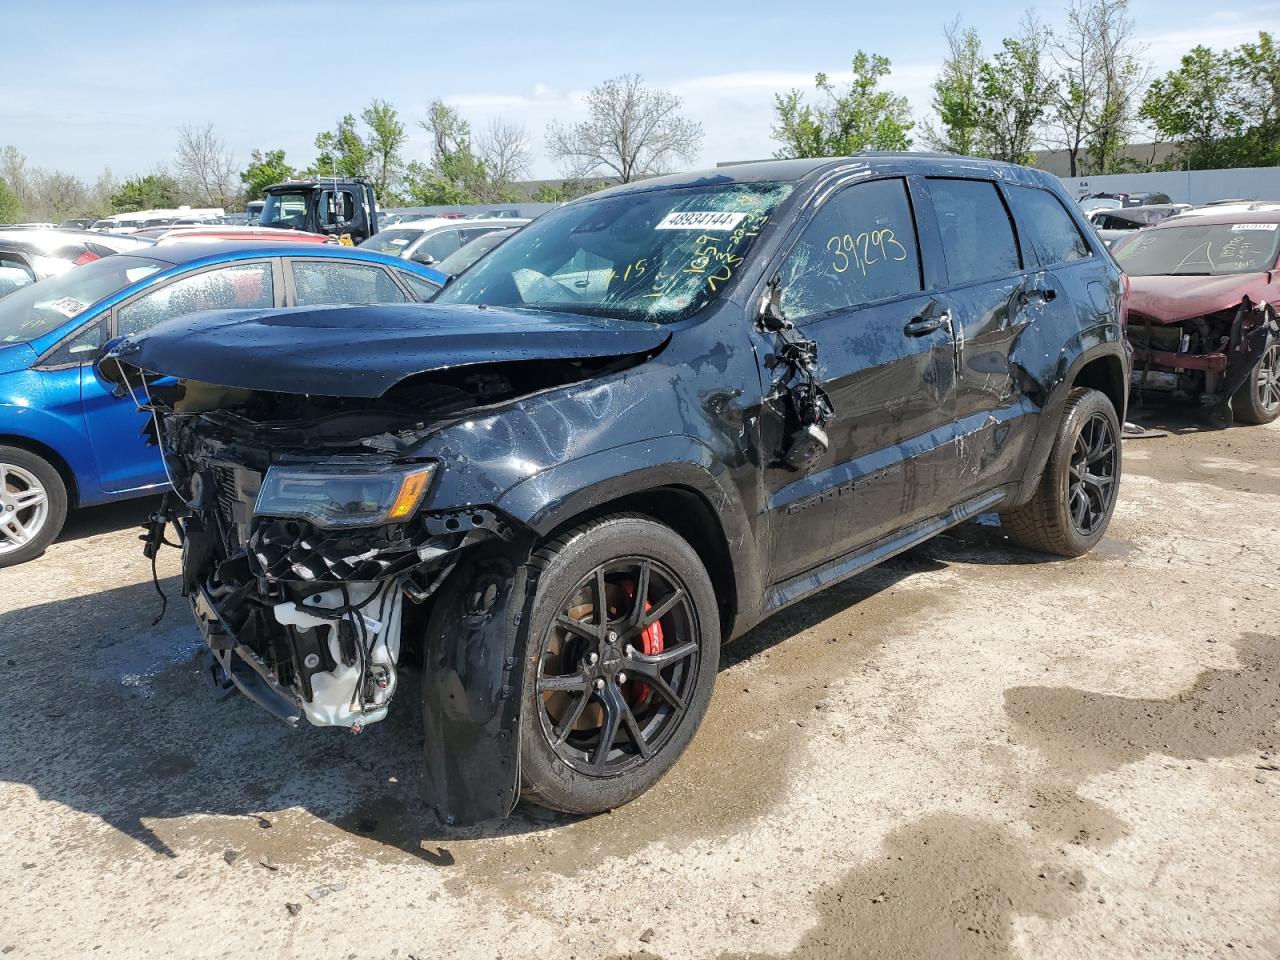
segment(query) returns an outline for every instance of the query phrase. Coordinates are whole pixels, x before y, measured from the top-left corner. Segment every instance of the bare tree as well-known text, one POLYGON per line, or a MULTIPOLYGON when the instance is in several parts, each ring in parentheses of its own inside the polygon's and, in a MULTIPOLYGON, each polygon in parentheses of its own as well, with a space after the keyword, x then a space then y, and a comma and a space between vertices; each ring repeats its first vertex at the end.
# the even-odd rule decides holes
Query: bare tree
POLYGON ((182 186, 193 198, 213 206, 228 207, 237 196, 238 169, 232 153, 215 133, 211 123, 202 127, 184 126, 179 129, 175 161, 175 171, 182 186))
POLYGON ((1148 70, 1141 58, 1145 49, 1134 41, 1132 20, 1127 13, 1127 0, 1072 0, 1067 9, 1065 26, 1053 36, 1051 58, 1059 73, 1059 84, 1054 88, 1051 118, 1055 142, 1068 152, 1070 176, 1078 176, 1083 154, 1087 152, 1095 173, 1105 173, 1112 169, 1132 133, 1136 120, 1138 95, 1148 80, 1148 70))
POLYGON ((552 157, 562 162, 571 176, 580 178, 610 174, 625 183, 642 177, 665 172, 678 160, 690 162, 697 156, 703 139, 702 125, 679 115, 682 100, 670 91, 644 87, 640 75, 630 74, 604 82, 592 89, 586 100, 590 118, 569 127, 555 121, 547 128, 547 148, 552 157))
POLYGON ((1146 46, 1136 41, 1134 20, 1128 15, 1127 0, 1095 0, 1093 9, 1099 71, 1104 81, 1103 92, 1093 132, 1088 141, 1090 159, 1098 174, 1113 172, 1137 126, 1140 97, 1150 78, 1150 64, 1145 58, 1146 46))
POLYGON ((37 169, 32 174, 41 219, 56 223, 73 216, 83 216, 91 207, 88 188, 80 179, 66 172, 37 169))
POLYGON ((499 117, 491 121, 489 126, 476 138, 475 149, 478 156, 485 166, 488 178, 496 191, 502 193, 515 181, 527 175, 532 161, 529 140, 524 126, 499 117))
POLYGON ((16 196, 24 209, 29 208, 34 198, 25 156, 14 145, 7 145, 0 153, 0 178, 5 181, 16 196))

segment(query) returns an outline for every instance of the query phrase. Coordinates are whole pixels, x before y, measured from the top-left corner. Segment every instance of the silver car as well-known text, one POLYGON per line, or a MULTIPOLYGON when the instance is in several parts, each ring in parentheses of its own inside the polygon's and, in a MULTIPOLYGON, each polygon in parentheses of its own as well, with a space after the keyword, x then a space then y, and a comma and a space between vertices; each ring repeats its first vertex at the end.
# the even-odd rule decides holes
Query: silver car
POLYGON ((530 221, 526 219, 496 218, 469 220, 431 218, 400 223, 378 232, 359 245, 362 248, 428 265, 436 264, 469 242, 492 231, 522 226, 530 221))

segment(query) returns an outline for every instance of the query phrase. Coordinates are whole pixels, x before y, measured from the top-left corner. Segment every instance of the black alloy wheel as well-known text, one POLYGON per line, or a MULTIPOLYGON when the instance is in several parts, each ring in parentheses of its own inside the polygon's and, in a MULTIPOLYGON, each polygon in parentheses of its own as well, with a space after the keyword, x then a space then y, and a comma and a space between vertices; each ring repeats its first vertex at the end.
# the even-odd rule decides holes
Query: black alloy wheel
POLYGON ((1078 436, 1071 457, 1068 510, 1076 530, 1084 537, 1091 537, 1109 519, 1116 492, 1118 440, 1113 431, 1111 420, 1100 411, 1089 416, 1078 436))
POLYGON ((702 663, 694 633, 696 622, 688 590, 674 571, 654 559, 633 555, 598 565, 569 591, 543 638, 536 686, 540 707, 540 726, 546 741, 561 761, 574 770, 593 777, 612 777, 654 757, 680 726, 688 710, 702 663))

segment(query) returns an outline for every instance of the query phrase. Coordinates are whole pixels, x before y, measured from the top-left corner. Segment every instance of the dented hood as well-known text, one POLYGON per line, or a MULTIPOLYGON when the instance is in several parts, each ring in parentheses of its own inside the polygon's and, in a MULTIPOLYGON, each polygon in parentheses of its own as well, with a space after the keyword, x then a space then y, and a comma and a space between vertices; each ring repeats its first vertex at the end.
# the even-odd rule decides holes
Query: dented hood
POLYGON ((1162 324, 1179 322, 1183 320, 1237 307, 1245 296, 1256 302, 1265 299, 1268 276, 1265 272, 1216 276, 1131 276, 1128 304, 1130 311, 1162 324))
POLYGON ((568 360, 621 357, 654 352, 671 336, 662 325, 572 314, 505 308, 426 304, 395 306, 348 306, 195 313, 163 323, 146 333, 123 341, 104 360, 102 373, 110 379, 114 358, 148 372, 225 386, 286 393, 375 398, 409 376, 436 370, 490 363, 529 360, 568 360))

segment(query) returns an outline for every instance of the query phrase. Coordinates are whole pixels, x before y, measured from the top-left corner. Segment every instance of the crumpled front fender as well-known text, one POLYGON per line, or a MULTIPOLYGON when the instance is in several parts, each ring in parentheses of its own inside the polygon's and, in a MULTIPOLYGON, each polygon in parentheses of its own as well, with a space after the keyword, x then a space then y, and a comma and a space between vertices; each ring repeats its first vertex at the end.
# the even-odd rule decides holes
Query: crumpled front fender
POLYGON ((528 564, 532 538, 496 545, 484 545, 462 560, 441 587, 433 603, 424 642, 423 705, 425 740, 425 772, 422 797, 445 824, 464 826, 507 816, 519 798, 519 737, 521 697, 530 609, 536 592, 536 571, 528 564))

